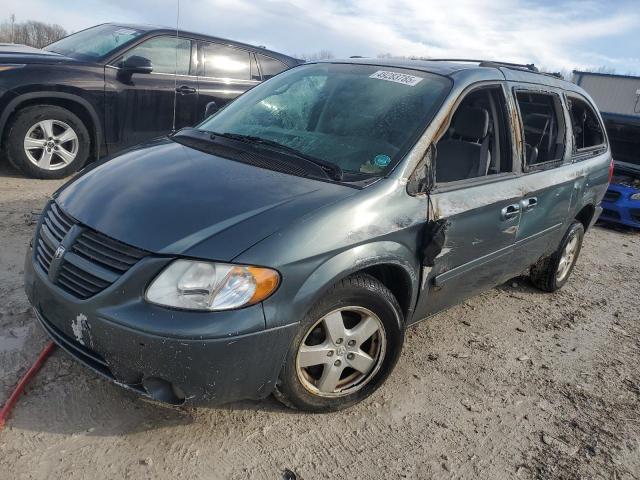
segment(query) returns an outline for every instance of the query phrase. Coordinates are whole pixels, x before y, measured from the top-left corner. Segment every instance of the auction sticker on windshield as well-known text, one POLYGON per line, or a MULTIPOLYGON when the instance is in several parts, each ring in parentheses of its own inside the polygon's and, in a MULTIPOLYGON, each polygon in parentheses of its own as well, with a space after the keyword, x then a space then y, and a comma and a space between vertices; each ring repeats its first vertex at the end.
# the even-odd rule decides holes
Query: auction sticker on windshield
POLYGON ((379 79, 404 84, 410 86, 414 86, 418 84, 424 78, 406 74, 396 72, 380 70, 370 75, 370 79, 371 78, 379 79))

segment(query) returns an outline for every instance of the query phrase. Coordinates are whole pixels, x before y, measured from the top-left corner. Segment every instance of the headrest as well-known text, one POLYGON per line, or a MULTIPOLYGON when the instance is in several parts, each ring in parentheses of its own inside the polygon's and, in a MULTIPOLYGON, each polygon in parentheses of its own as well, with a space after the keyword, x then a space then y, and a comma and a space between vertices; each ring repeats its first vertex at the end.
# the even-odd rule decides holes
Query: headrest
POLYGON ((486 109, 473 107, 463 107, 458 110, 455 115, 452 124, 453 129, 455 133, 463 137, 468 138, 479 139, 483 138, 487 135, 489 124, 489 115, 486 109))

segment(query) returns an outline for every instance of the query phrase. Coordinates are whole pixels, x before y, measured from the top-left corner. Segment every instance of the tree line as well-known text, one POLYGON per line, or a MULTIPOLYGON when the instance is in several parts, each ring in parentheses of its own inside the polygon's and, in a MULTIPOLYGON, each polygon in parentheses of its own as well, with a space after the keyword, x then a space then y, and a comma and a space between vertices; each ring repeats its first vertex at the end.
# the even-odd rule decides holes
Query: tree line
POLYGON ((57 24, 49 24, 32 20, 16 23, 11 19, 0 24, 0 43, 12 43, 28 45, 37 48, 41 48, 60 39, 68 34, 66 30, 61 26, 57 24))

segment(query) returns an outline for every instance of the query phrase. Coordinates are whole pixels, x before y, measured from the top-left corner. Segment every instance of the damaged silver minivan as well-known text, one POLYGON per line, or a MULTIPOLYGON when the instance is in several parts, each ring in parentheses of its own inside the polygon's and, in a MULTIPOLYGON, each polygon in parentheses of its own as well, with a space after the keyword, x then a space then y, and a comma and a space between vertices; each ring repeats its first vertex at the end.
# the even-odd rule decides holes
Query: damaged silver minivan
POLYGON ((41 324, 58 345, 99 374, 130 390, 171 404, 219 403, 274 394, 288 406, 311 411, 337 410, 363 400, 385 381, 399 358, 406 327, 527 270, 534 285, 552 292, 567 282, 579 254, 584 234, 598 216, 611 173, 611 154, 599 114, 588 95, 580 87, 525 66, 491 62, 351 59, 305 64, 282 73, 247 92, 196 126, 135 148, 90 168, 57 191, 44 210, 26 259, 25 289, 41 324), (594 138, 587 148, 575 141, 580 133, 568 108, 579 101, 595 115, 594 138))

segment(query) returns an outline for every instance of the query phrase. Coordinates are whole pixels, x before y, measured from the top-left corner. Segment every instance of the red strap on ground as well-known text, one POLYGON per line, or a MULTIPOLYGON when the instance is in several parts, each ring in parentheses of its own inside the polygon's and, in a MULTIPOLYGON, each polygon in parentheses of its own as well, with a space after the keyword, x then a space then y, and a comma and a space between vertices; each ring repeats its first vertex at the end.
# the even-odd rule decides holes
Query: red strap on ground
POLYGON ((27 384, 35 375, 41 367, 47 358, 55 349, 56 345, 53 341, 50 341, 44 349, 39 355, 34 363, 21 379, 13 392, 5 404, 0 411, 0 431, 3 428, 10 411, 17 401, 20 395, 24 390, 27 384))

